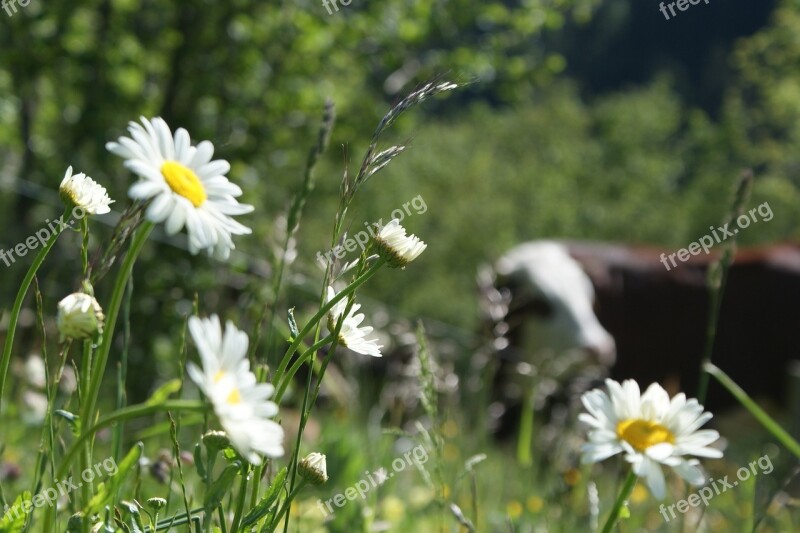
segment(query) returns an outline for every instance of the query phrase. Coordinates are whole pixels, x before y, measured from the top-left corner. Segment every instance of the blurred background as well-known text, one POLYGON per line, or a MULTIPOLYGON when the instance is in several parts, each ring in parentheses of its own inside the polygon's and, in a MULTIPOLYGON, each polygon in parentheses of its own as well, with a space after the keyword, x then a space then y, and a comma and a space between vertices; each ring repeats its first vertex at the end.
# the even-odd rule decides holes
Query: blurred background
MULTIPOLYGON (((432 335, 450 339, 452 359, 469 358, 479 320, 475 273, 510 247, 528 239, 562 237, 683 247, 722 221, 741 168, 751 167, 756 176, 751 206, 769 201, 775 219, 740 233, 742 245, 798 239, 800 223, 800 0, 714 0, 697 4, 667 20, 655 0, 484 0, 357 0, 329 11, 319 0, 249 1, 86 0, 78 2, 34 0, 14 13, 0 12, 0 249, 10 248, 62 213, 57 188, 68 164, 107 186, 117 209, 92 224, 97 245, 109 237, 133 179, 103 146, 124 133, 128 120, 156 116, 188 129, 194 141, 211 139, 219 156, 233 163, 229 178, 244 189, 243 201, 257 206, 254 213, 241 219, 255 234, 236 240, 237 249, 228 265, 187 254, 184 237, 168 238, 159 229, 136 265, 128 385, 132 402, 175 373, 175 342, 197 294, 201 313, 220 313, 251 332, 264 304, 272 302, 272 272, 291 198, 300 185, 308 149, 314 142, 326 97, 336 103, 337 119, 330 147, 317 170, 317 184, 302 221, 277 319, 282 322, 284 309, 316 302, 323 271, 315 263, 316 253, 328 251, 342 174, 356 171, 376 124, 394 101, 436 76, 468 85, 405 114, 384 142, 408 143, 410 148, 363 189, 349 218, 354 233, 421 195, 427 209, 407 217, 402 224, 429 243, 428 251, 406 271, 377 276, 360 294, 365 308, 385 317, 377 326, 422 320, 432 335)), ((57 242, 57 261, 46 262, 39 275, 46 310, 80 282, 79 234, 72 233, 57 242)), ((7 267, 0 263, 0 303, 7 310, 28 265, 28 256, 7 267)), ((27 313, 18 347, 38 351, 33 312, 27 313)), ((282 344, 264 336, 260 350, 273 365, 282 344)), ((106 295, 110 278, 96 290, 106 295)))

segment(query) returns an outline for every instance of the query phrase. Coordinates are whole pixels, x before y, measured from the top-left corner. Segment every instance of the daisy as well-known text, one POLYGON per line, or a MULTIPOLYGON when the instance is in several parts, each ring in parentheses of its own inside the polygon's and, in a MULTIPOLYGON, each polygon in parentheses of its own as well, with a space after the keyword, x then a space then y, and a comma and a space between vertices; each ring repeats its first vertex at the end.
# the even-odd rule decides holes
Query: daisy
POLYGON ((95 215, 101 215, 110 212, 110 204, 115 202, 109 198, 106 188, 100 185, 91 178, 82 173, 73 175, 71 165, 67 170, 59 188, 59 192, 62 199, 68 206, 80 208, 88 214, 95 215))
POLYGON ((409 263, 417 258, 426 249, 427 245, 414 235, 406 236, 406 230, 400 224, 398 219, 392 219, 389 223, 382 227, 375 239, 378 249, 379 255, 388 261, 389 265, 393 267, 404 267, 409 263))
POLYGON ((105 146, 109 151, 125 159, 125 167, 142 178, 129 189, 129 196, 135 200, 152 200, 146 212, 147 219, 155 223, 165 222, 166 233, 173 235, 186 226, 191 254, 204 250, 222 260, 227 259, 234 247, 232 236, 250 234, 250 229, 231 218, 253 211, 253 206, 238 203, 237 198, 243 193, 240 188, 229 181, 225 175, 231 168, 226 160, 211 160, 215 148, 210 141, 202 141, 196 146, 191 145, 188 132, 181 127, 173 134, 164 120, 160 118, 149 120, 142 117, 141 124, 131 122, 128 127, 131 137, 120 137, 117 142, 110 142, 105 146))
MULTIPOLYGON (((380 350, 383 346, 377 344, 377 339, 365 339, 366 335, 370 334, 373 330, 371 326, 359 327, 365 317, 363 313, 355 314, 360 308, 360 304, 354 304, 343 321, 339 334, 339 343, 355 352, 376 357, 381 357, 380 350)), ((328 329, 333 333, 348 304, 348 299, 344 298, 335 304, 328 314, 328 329)), ((333 287, 329 286, 326 302, 330 302, 337 294, 333 287)))
POLYGON ((644 478, 652 494, 660 500, 665 494, 665 481, 660 465, 670 466, 691 485, 702 485, 706 479, 699 466, 699 461, 686 456, 722 458, 722 451, 708 446, 719 438, 718 431, 698 429, 712 418, 712 413, 706 412, 696 399, 688 399, 682 392, 671 399, 662 387, 654 382, 641 396, 638 384, 631 379, 621 383, 608 379, 606 383, 609 393, 596 389, 585 393, 581 399, 588 413, 579 414, 579 419, 591 426, 588 443, 583 446, 583 463, 598 462, 623 451, 636 476, 644 478))
POLYGON ((58 305, 57 325, 60 335, 60 341, 63 342, 67 337, 78 340, 92 337, 96 334, 102 334, 103 329, 104 317, 102 308, 94 297, 85 293, 73 293, 61 300, 58 305))
POLYGON ((247 354, 249 342, 248 336, 228 321, 223 335, 219 318, 213 314, 209 319, 189 318, 189 329, 200 354, 202 369, 190 362, 187 368, 188 374, 209 399, 233 447, 252 464, 261 464, 261 456, 280 457, 284 454, 283 443, 284 431, 280 425, 269 419, 278 413, 278 406, 270 400, 275 388, 270 384, 257 382, 256 377, 250 370, 247 354))

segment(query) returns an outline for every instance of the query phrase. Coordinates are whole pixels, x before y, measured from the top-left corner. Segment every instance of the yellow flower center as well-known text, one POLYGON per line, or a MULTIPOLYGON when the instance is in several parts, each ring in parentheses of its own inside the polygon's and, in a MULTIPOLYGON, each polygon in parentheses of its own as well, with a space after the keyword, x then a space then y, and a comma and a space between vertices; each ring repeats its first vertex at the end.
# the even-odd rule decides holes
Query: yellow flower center
POLYGON ((224 377, 226 375, 224 371, 218 371, 215 375, 213 379, 214 383, 216 384, 220 382, 224 377))
POLYGON ((202 183, 198 177, 192 170, 177 162, 171 161, 166 161, 161 168, 161 172, 170 188, 177 194, 186 198, 196 207, 200 207, 207 199, 207 195, 202 183))
POLYGON ((242 400, 239 392, 237 388, 234 388, 229 395, 226 400, 227 403, 233 405, 240 404, 242 400))
POLYGON ((616 432, 619 438, 624 440, 630 444, 635 450, 641 452, 654 445, 664 443, 675 444, 675 436, 664 426, 656 422, 638 419, 626 419, 617 423, 616 432))

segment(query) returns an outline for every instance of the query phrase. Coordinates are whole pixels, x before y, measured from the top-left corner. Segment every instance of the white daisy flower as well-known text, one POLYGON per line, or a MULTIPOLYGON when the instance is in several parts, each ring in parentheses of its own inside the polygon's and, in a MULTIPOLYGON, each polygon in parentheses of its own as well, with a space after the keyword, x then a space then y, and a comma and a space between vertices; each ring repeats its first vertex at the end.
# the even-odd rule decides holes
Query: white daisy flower
POLYGON ((58 305, 57 326, 60 333, 60 341, 63 342, 67 337, 78 340, 92 337, 96 334, 102 334, 104 320, 104 316, 102 308, 94 297, 85 293, 73 293, 61 300, 58 305))
POLYGON ((278 413, 278 406, 270 400, 275 388, 269 383, 257 383, 256 377, 250 370, 247 355, 249 340, 247 334, 237 329, 229 320, 223 335, 219 318, 213 314, 209 319, 189 318, 189 329, 200 354, 202 369, 190 362, 187 368, 188 374, 209 399, 233 447, 252 464, 261 464, 261 456, 280 457, 284 454, 283 444, 284 432, 280 425, 269 419, 278 413))
MULTIPOLYGON (((383 346, 377 344, 377 339, 365 339, 366 335, 370 334, 373 330, 371 326, 359 327, 365 317, 363 313, 355 314, 360 308, 360 304, 354 304, 343 321, 339 335, 339 343, 355 352, 376 357, 381 357, 380 350, 383 346)), ((328 314, 328 329, 333 333, 347 306, 348 298, 344 298, 335 304, 328 314)), ((333 287, 329 286, 326 302, 330 302, 337 294, 333 287)))
POLYGON ((231 236, 250 234, 252 230, 231 218, 253 211, 253 206, 239 203, 237 199, 243 192, 224 175, 231 169, 226 160, 211 160, 215 148, 210 141, 202 141, 196 146, 191 145, 188 132, 180 127, 173 136, 166 122, 160 118, 149 120, 141 117, 142 124, 131 122, 128 127, 131 137, 120 137, 117 142, 108 142, 106 148, 111 152, 126 159, 124 166, 142 178, 129 189, 129 196, 135 200, 152 200, 146 212, 147 219, 155 223, 164 222, 167 234, 177 234, 185 225, 188 235, 189 247, 192 255, 203 249, 220 260, 227 259, 235 247, 231 236))
POLYGON ((59 192, 62 199, 69 207, 77 207, 83 209, 87 214, 96 215, 101 215, 110 212, 110 204, 115 202, 109 198, 106 188, 100 185, 91 178, 82 173, 73 175, 71 165, 67 170, 59 188, 59 192))
POLYGON ((653 495, 660 500, 665 494, 665 481, 660 465, 670 466, 691 485, 703 485, 705 477, 699 466, 699 461, 686 456, 722 458, 722 451, 708 446, 719 438, 718 431, 698 429, 712 418, 712 413, 706 412, 696 399, 688 399, 682 392, 671 399, 662 387, 654 382, 641 396, 638 384, 631 379, 621 383, 608 379, 606 383, 609 393, 596 389, 585 393, 581 399, 588 413, 579 414, 579 419, 591 426, 588 443, 583 445, 583 463, 599 462, 620 452, 625 452, 625 458, 632 466, 634 473, 644 478, 653 495))
POLYGON ((392 219, 389 223, 382 227, 375 239, 378 249, 379 255, 388 261, 389 265, 393 267, 403 267, 418 257, 426 249, 427 245, 414 235, 406 236, 406 230, 400 224, 398 219, 392 219))

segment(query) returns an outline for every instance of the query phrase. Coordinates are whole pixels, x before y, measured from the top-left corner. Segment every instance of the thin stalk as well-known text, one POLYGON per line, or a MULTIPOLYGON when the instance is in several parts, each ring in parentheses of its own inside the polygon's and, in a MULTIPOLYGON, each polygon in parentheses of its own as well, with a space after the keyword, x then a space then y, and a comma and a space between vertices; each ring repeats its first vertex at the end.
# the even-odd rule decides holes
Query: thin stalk
POLYGON ((757 404, 750 398, 748 394, 723 371, 718 367, 709 362, 704 367, 705 371, 719 381, 754 417, 759 422, 785 447, 800 459, 800 444, 757 404))
POLYGON ((0 414, 2 414, 3 399, 3 395, 10 362, 16 328, 23 303, 28 290, 35 275, 49 252, 64 229, 60 228, 53 233, 39 252, 27 272, 18 291, 11 313, 2 355, 0 359, 0 414))
POLYGON ((286 390, 292 379, 301 366, 311 358, 319 349, 333 341, 333 336, 329 335, 328 337, 316 343, 302 354, 292 366, 286 374, 281 384, 278 386, 274 401, 279 404, 286 390))
POLYGON ((250 470, 249 465, 242 474, 242 479, 238 496, 237 505, 230 531, 235 532, 239 531, 239 525, 241 521, 245 502, 247 495, 247 487, 249 480, 250 470))
MULTIPOLYGON (((83 348, 81 378, 84 380, 84 391, 89 383, 89 376, 91 375, 92 361, 92 340, 88 339, 83 342, 83 348)), ((86 444, 83 452, 80 457, 80 464, 81 472, 85 472, 89 467, 91 463, 92 449, 92 440, 90 439, 86 444)), ((87 505, 93 491, 91 483, 81 483, 81 500, 83 505, 87 505)))
POLYGON ((630 470, 623 486, 621 489, 614 506, 603 528, 602 533, 610 533, 619 518, 621 510, 625 503, 628 499, 635 485, 637 478, 636 474, 631 470, 630 470))
POLYGON ((134 263, 154 226, 151 222, 145 222, 138 231, 119 271, 114 285, 110 304, 106 310, 106 320, 105 329, 100 347, 92 370, 89 388, 85 397, 84 408, 81 413, 81 421, 84 426, 90 424, 94 417, 95 408, 106 365, 113 340, 115 327, 119 313, 126 285, 131 275, 134 263))
POLYGON ((278 514, 277 514, 270 527, 270 531, 274 531, 274 529, 280 522, 290 507, 293 500, 305 485, 307 481, 302 480, 291 492, 287 497, 278 514))
POLYGON ((532 447, 534 420, 534 405, 535 387, 532 383, 524 393, 517 446, 517 458, 520 464, 526 467, 533 464, 531 451, 532 447))
MULTIPOLYGON (((697 399, 700 404, 705 403, 709 381, 709 377, 705 370, 705 364, 711 364, 720 310, 723 296, 727 282, 728 273, 736 251, 737 239, 735 234, 731 238, 725 241, 722 255, 720 259, 710 266, 707 278, 707 283, 710 290, 710 314, 706 329, 706 342, 700 366, 697 399)), ((734 198, 733 205, 725 227, 732 224, 743 213, 744 205, 749 198, 754 174, 749 170, 745 170, 741 175, 734 198)))

